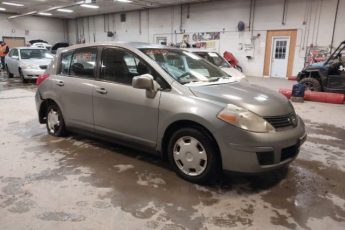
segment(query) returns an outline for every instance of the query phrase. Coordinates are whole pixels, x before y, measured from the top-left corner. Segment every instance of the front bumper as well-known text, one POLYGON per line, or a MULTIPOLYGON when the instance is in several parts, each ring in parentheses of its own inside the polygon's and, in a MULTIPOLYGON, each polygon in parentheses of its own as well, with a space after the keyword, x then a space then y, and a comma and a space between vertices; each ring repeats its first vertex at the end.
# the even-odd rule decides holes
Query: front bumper
POLYGON ((23 72, 24 79, 36 79, 45 72, 45 70, 39 69, 22 69, 22 74, 23 72))
POLYGON ((288 164, 296 158, 299 152, 299 148, 303 144, 307 137, 303 121, 299 118, 298 127, 293 128, 282 131, 278 131, 271 133, 255 133, 246 131, 230 125, 225 125, 214 133, 213 134, 217 141, 220 150, 222 161, 223 170, 244 173, 258 173, 276 169, 288 164))

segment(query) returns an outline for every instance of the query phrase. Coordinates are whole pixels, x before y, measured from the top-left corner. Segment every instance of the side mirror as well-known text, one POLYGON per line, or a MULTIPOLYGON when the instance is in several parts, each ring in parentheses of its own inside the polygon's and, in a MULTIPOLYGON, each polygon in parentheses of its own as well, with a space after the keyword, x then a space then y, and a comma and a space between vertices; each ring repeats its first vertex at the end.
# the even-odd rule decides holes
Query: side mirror
POLYGON ((132 87, 134 88, 141 89, 145 89, 146 91, 146 96, 150 98, 154 98, 159 88, 158 84, 155 82, 153 76, 149 74, 145 74, 133 78, 132 83, 132 87))

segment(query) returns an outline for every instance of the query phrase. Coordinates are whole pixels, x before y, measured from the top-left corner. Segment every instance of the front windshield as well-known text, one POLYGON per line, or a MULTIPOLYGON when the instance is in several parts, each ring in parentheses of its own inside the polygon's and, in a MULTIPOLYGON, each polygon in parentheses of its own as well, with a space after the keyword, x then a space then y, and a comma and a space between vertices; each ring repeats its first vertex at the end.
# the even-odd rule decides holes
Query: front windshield
POLYGON ((219 67, 225 68, 229 68, 231 67, 229 63, 217 53, 215 52, 194 52, 198 55, 207 60, 213 64, 219 67))
POLYGON ((185 84, 193 82, 214 82, 220 79, 225 78, 229 78, 231 77, 220 69, 210 64, 202 58, 194 54, 187 51, 171 49, 141 49, 145 54, 155 61, 170 75, 175 79, 182 84, 185 84))
POLYGON ((43 49, 21 49, 20 52, 21 58, 24 59, 41 59, 48 58, 50 59, 54 57, 47 51, 49 50, 43 49))

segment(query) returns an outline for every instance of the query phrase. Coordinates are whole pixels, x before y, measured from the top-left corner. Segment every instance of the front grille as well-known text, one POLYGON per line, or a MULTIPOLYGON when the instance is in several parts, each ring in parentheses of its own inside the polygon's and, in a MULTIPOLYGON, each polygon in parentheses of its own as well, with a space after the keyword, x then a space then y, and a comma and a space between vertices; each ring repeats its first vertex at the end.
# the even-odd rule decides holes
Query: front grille
POLYGON ((292 126, 291 119, 292 114, 288 114, 288 115, 279 116, 265 117, 263 118, 267 121, 275 128, 277 129, 292 126))
POLYGON ((274 152, 272 151, 268 151, 270 152, 258 152, 256 153, 257 155, 258 160, 260 165, 270 165, 274 163, 274 152))
POLYGON ((282 161, 286 160, 290 158, 293 158, 298 154, 300 145, 299 143, 295 144, 295 145, 282 149, 281 153, 281 157, 280 161, 282 161))
POLYGON ((40 68, 43 69, 47 69, 47 65, 40 65, 40 68))

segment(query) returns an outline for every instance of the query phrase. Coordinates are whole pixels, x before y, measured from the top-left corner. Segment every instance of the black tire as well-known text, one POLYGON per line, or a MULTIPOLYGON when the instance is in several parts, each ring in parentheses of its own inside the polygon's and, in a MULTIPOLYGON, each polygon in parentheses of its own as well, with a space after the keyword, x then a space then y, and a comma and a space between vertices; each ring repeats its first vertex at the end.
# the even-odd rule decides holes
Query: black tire
MULTIPOLYGON (((218 181, 220 172, 220 161, 218 152, 215 144, 209 136, 200 130, 195 128, 183 128, 174 132, 171 137, 168 146, 167 153, 168 151, 169 162, 171 166, 177 174, 181 177, 186 180, 194 183, 205 184, 212 184, 218 181), (178 146, 177 140, 178 141, 185 137, 191 137, 197 140, 202 145, 201 147, 205 150, 207 158, 206 164, 204 170, 198 175, 189 175, 182 171, 177 164, 180 164, 180 168, 182 163, 176 163, 174 156, 174 151, 178 146)), ((200 165, 203 162, 199 162, 200 165)), ((191 170, 192 168, 188 169, 191 170)))
POLYGON ((28 79, 25 79, 23 74, 20 68, 19 70, 19 74, 21 79, 23 83, 28 83, 28 79))
POLYGON ((46 126, 47 130, 50 135, 58 137, 62 137, 66 135, 67 132, 63 116, 60 109, 59 108, 56 104, 52 103, 48 106, 46 114, 47 121, 46 119, 46 126), (51 115, 48 113, 52 113, 51 112, 55 115, 57 115, 58 124, 56 125, 52 125, 49 119, 51 115))
POLYGON ((320 82, 317 79, 309 77, 307 78, 302 79, 299 83, 304 84, 304 85, 306 89, 307 90, 319 92, 321 91, 321 86, 320 82))
POLYGON ((8 77, 9 78, 13 78, 14 75, 10 72, 8 67, 6 64, 6 69, 8 77))

